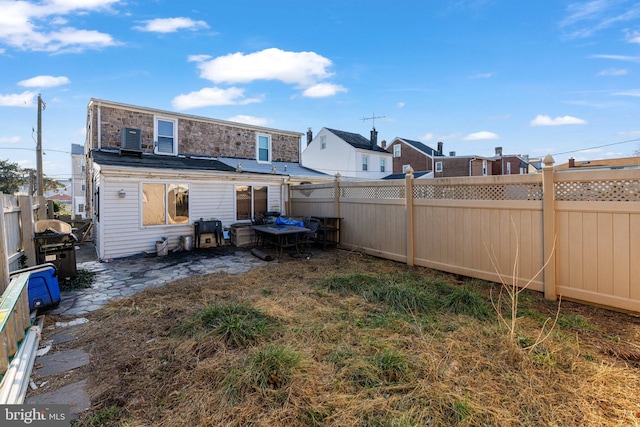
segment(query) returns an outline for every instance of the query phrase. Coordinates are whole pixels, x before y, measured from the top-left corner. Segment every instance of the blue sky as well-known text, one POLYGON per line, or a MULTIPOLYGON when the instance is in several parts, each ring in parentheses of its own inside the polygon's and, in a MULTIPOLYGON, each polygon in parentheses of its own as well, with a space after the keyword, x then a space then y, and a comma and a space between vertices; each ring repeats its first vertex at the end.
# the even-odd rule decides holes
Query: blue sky
POLYGON ((35 168, 36 99, 39 92, 46 103, 43 120, 44 174, 56 178, 70 178, 70 144, 83 144, 87 105, 90 97, 300 132, 328 127, 368 136, 373 122, 363 117, 382 116, 375 120, 379 141, 401 137, 420 141, 434 147, 443 140, 445 153, 493 155, 495 146, 501 146, 505 154, 553 155, 559 164, 571 156, 579 160, 631 156, 640 146, 640 1, 622 0, 565 1, 561 0, 319 1, 198 1, 80 0, 0 1, 0 158, 35 168))

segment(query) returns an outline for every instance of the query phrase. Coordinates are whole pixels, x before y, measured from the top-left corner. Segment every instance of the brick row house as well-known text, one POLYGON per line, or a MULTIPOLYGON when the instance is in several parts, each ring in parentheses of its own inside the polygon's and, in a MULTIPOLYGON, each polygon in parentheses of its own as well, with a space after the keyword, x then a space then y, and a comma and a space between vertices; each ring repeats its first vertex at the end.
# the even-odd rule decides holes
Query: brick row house
POLYGON ((87 181, 87 212, 94 220, 96 248, 100 260, 155 251, 155 242, 167 237, 170 247, 177 247, 182 235, 193 235, 193 223, 200 219, 218 219, 226 226, 239 221, 246 221, 267 211, 287 212, 288 186, 306 182, 323 182, 333 178, 300 166, 300 145, 302 133, 244 124, 91 98, 87 108, 87 135, 85 144, 87 181))

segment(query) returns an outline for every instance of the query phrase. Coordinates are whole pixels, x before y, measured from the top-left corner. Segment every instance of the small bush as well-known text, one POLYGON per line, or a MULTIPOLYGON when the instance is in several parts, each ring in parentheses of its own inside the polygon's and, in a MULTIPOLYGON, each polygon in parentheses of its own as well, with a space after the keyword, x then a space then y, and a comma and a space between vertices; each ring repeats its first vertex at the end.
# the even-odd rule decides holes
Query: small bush
POLYGON ((229 305, 215 305, 205 309, 181 325, 179 329, 181 333, 197 337, 205 336, 210 334, 218 337, 230 346, 239 347, 250 345, 270 336, 279 328, 276 320, 245 304, 234 303, 229 305))
POLYGON ((96 273, 83 269, 77 269, 77 273, 76 277, 70 278, 66 278, 59 281, 60 292, 65 292, 74 291, 74 290, 91 288, 95 278, 96 273))
POLYGON ((490 313, 489 307, 483 296, 477 291, 467 286, 456 287, 444 300, 444 307, 454 313, 459 314, 463 314, 471 316, 479 320, 483 320, 488 318, 490 313))

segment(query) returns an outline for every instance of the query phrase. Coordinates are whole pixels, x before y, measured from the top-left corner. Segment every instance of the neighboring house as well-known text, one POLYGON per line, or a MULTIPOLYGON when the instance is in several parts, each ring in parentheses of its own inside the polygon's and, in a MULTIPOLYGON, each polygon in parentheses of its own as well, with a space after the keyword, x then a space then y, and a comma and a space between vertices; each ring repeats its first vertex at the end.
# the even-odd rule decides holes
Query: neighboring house
POLYGON ((528 155, 515 154, 507 154, 503 155, 502 151, 502 147, 495 147, 495 156, 491 157, 492 163, 492 175, 504 175, 529 174, 529 159, 528 155))
POLYGON ((414 177, 416 172, 431 172, 434 168, 434 159, 438 156, 442 156, 442 142, 438 142, 438 151, 420 142, 402 138, 396 137, 386 149, 393 155, 393 166, 392 170, 393 174, 403 174, 410 165, 414 172, 414 177))
POLYGON ((377 144, 377 131, 372 128, 370 140, 358 134, 323 127, 314 138, 310 128, 307 133, 307 145, 302 153, 302 165, 306 167, 332 176, 338 173, 344 178, 373 179, 380 179, 392 173, 392 155, 377 144))
POLYGON ((470 155, 466 156, 456 156, 455 153, 449 153, 453 155, 434 158, 434 178, 454 177, 485 176, 493 175, 493 161, 489 158, 481 156, 470 155))
POLYGON ((577 161, 573 158, 569 158, 567 163, 561 164, 554 167, 557 170, 579 170, 590 169, 588 170, 597 169, 627 169, 640 167, 640 157, 628 157, 624 158, 603 159, 595 160, 579 160, 577 161))
MULTIPOLYGON (((475 155, 469 155, 459 156, 454 152, 450 152, 448 157, 434 157, 434 177, 438 178, 443 177, 459 177, 499 175, 526 174, 530 171, 530 164, 527 155, 502 155, 502 147, 496 147, 495 152, 495 156, 491 157, 475 155)), ((438 152, 442 152, 441 142, 438 145, 438 152)))
POLYGON ((71 180, 72 214, 73 219, 78 216, 84 219, 86 215, 85 207, 86 203, 86 160, 83 146, 78 144, 71 144, 71 152, 72 174, 71 180))
POLYGON ((94 222, 96 249, 100 259, 122 257, 144 252, 155 252, 155 243, 165 237, 169 239, 169 247, 177 247, 181 236, 193 234, 193 223, 200 219, 220 219, 225 227, 239 221, 246 221, 267 211, 279 211, 286 214, 289 183, 297 179, 291 171, 302 173, 300 180, 331 179, 299 167, 301 133, 242 124, 95 99, 90 100, 87 111, 87 137, 85 148, 87 155, 87 205, 94 222))
POLYGON ((47 196, 46 199, 49 200, 57 201, 60 205, 61 212, 57 213, 66 215, 70 214, 72 207, 72 197, 67 194, 59 193, 49 196, 47 196))

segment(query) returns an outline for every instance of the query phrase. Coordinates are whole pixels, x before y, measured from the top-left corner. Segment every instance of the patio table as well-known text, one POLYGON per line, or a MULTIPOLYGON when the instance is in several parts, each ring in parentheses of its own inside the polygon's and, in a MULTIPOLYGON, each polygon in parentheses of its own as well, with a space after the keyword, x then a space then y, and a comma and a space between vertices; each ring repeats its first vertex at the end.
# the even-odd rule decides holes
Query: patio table
POLYGON ((299 253, 299 245, 300 237, 311 230, 307 228, 298 226, 288 225, 269 224, 267 225, 257 225, 251 226, 256 235, 256 240, 263 245, 266 243, 270 243, 276 246, 278 253, 278 259, 280 259, 284 248, 291 247, 295 247, 297 253, 299 253))

